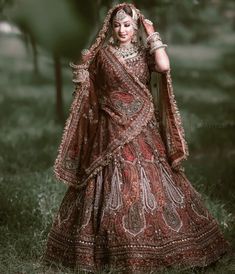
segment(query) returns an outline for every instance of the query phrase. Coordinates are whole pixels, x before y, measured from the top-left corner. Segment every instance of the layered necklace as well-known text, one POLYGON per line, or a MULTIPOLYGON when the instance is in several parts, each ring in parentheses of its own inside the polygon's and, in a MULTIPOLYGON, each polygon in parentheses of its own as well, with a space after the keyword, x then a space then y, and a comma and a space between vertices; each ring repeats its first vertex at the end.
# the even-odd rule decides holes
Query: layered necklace
POLYGON ((134 57, 138 54, 139 50, 139 48, 138 44, 134 44, 130 43, 130 44, 122 46, 115 46, 116 52, 116 54, 124 59, 126 59, 134 57))

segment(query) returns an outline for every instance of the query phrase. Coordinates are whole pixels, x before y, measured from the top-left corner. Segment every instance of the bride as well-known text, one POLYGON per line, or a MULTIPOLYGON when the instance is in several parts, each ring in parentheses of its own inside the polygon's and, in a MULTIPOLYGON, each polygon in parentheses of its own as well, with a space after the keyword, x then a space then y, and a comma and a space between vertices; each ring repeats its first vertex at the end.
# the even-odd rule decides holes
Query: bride
POLYGON ((167 267, 187 268, 205 266, 217 260, 229 249, 229 245, 222 235, 217 223, 204 205, 200 195, 193 187, 185 176, 181 163, 187 156, 188 152, 180 117, 174 97, 170 73, 169 59, 159 33, 154 30, 153 24, 142 15, 132 4, 118 4, 108 12, 103 25, 93 45, 87 50, 83 51, 83 62, 79 65, 72 64, 74 72, 75 94, 55 164, 55 176, 69 185, 48 237, 44 258, 46 262, 57 263, 77 269, 95 273, 106 268, 114 269, 123 273, 148 273, 167 267))

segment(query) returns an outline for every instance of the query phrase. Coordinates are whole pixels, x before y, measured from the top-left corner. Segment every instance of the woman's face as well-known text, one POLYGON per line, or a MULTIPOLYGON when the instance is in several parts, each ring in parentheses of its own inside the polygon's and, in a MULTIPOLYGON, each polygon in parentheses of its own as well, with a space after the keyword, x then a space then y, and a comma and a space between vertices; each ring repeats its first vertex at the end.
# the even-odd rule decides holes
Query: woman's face
POLYGON ((120 20, 118 20, 114 19, 113 24, 113 29, 116 39, 118 40, 120 44, 126 44, 130 43, 133 36, 135 32, 133 25, 133 20, 130 15, 125 15, 127 16, 120 20))

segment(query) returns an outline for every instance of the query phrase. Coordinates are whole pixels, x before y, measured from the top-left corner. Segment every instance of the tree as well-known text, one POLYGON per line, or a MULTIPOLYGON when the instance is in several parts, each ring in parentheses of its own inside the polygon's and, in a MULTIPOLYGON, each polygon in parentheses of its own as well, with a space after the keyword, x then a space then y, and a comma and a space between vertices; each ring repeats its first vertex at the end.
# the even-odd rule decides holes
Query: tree
MULTIPOLYGON (((36 58, 36 45, 38 44, 45 49, 50 52, 54 61, 55 80, 56 92, 56 110, 59 121, 64 121, 63 107, 62 88, 61 62, 61 58, 65 57, 70 59, 77 60, 81 50, 84 46, 90 35, 93 29, 95 20, 95 10, 91 0, 87 0, 85 3, 81 1, 49 0, 51 1, 43 0, 40 1, 34 0, 29 1, 25 0, 20 0, 15 2, 9 14, 13 21, 28 34, 34 49, 34 55, 36 58)), ((35 57, 35 62, 37 62, 35 57)))

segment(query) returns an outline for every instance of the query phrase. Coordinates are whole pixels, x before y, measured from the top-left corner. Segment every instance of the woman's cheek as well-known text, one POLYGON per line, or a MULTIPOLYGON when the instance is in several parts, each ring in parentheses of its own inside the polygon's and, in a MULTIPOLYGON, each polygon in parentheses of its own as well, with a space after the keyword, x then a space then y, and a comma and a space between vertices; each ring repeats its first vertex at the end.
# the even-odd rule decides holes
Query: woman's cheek
POLYGON ((132 26, 128 28, 128 32, 132 34, 134 33, 132 26))

